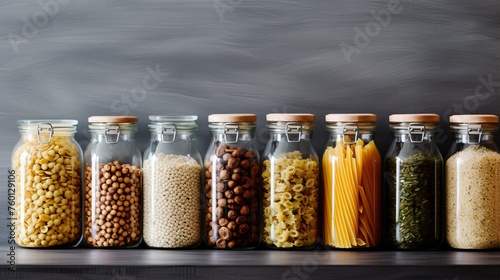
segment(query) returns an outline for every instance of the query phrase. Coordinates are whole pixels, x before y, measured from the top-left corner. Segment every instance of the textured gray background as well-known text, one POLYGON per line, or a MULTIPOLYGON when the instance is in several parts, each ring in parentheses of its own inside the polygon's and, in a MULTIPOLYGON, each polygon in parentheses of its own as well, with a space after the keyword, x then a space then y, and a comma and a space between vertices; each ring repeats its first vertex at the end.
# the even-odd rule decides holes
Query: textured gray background
MULTIPOLYGON (((388 1, 284 0, 199 0, 157 1, 116 0, 112 1, 66 0, 1 0, 0 5, 0 108, 2 141, 0 147, 0 245, 5 246, 7 241, 6 220, 6 184, 11 152, 19 137, 15 121, 19 119, 52 118, 70 118, 79 120, 77 139, 84 150, 88 143, 87 118, 91 115, 131 114, 140 117, 139 145, 142 151, 148 141, 147 118, 150 114, 195 114, 199 116, 199 144, 204 154, 211 134, 207 128, 207 115, 213 113, 252 112, 258 114, 257 140, 262 149, 267 139, 264 126, 265 113, 274 112, 311 112, 317 115, 317 128, 313 144, 321 155, 325 142, 324 115, 328 113, 355 112, 371 112, 379 115, 377 144, 384 155, 392 135, 387 130, 387 117, 393 113, 437 113, 445 118, 452 113, 487 113, 500 114, 500 25, 498 0, 471 1, 467 0, 400 1, 401 12, 391 15, 390 21, 371 37, 369 43, 361 46, 348 63, 340 47, 342 42, 355 46, 356 27, 363 30, 374 23, 373 11, 387 10, 388 1), (164 75, 148 80, 149 70, 158 68, 164 75), (480 76, 489 79, 496 83, 488 88, 481 85, 480 76), (138 91, 146 78, 148 89, 143 92, 138 91), (475 96, 478 85, 481 96, 475 96)), ((439 140, 442 153, 447 154, 449 142, 448 134, 441 134, 439 140)), ((444 132, 448 131, 448 121, 442 121, 444 132)))

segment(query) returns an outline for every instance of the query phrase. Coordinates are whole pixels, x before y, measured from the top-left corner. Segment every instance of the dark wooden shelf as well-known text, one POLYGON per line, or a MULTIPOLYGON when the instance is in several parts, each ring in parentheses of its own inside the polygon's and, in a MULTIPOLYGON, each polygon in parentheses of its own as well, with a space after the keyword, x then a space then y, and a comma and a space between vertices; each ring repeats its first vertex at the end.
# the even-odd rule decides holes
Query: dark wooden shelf
MULTIPOLYGON (((118 280, 141 279, 219 279, 227 277, 231 279, 324 279, 328 277, 351 279, 458 279, 500 279, 500 251, 344 251, 319 249, 312 251, 283 251, 265 250, 227 251, 205 249, 187 250, 125 249, 94 249, 84 248, 62 249, 30 249, 16 248, 16 272, 9 272, 3 261, 0 279, 66 279, 72 277, 76 279, 114 279, 118 280)), ((2 249, 1 254, 6 259, 7 249, 2 249)))

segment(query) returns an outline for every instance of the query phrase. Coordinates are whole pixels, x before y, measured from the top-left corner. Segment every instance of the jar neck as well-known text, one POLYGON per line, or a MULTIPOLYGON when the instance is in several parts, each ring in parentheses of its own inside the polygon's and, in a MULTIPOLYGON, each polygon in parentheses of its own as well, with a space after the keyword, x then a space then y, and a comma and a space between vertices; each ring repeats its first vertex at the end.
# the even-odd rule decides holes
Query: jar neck
POLYGON ((427 131, 420 133, 411 133, 411 134, 406 130, 399 130, 397 131, 393 131, 394 137, 394 141, 399 142, 423 143, 427 142, 431 142, 434 140, 435 132, 436 131, 427 131))
POLYGON ((54 130, 54 131, 51 136, 51 134, 47 132, 42 132, 38 133, 35 131, 21 131, 21 138, 23 141, 36 142, 42 144, 50 142, 53 138, 63 138, 74 139, 75 132, 69 131, 60 131, 54 130))
POLYGON ((279 132, 280 131, 270 131, 270 140, 274 141, 285 142, 292 142, 307 141, 311 141, 312 137, 312 132, 310 131, 303 131, 299 134, 295 133, 287 133, 283 131, 279 132))
POLYGON ((480 134, 470 134, 466 132, 456 132, 458 131, 454 132, 455 140, 456 143, 464 144, 468 144, 495 145, 496 138, 497 134, 491 131, 484 132, 484 131, 480 134))
POLYGON ((372 131, 360 131, 357 133, 344 133, 337 131, 329 131, 328 134, 328 139, 329 143, 340 141, 342 141, 346 143, 354 143, 359 139, 360 139, 365 143, 367 143, 373 140, 374 140, 374 132, 372 131))
POLYGON ((178 130, 174 133, 164 133, 161 131, 154 130, 156 131, 151 131, 151 140, 160 142, 165 143, 169 143, 181 141, 195 141, 196 139, 196 131, 186 131, 178 130))
POLYGON ((94 131, 90 130, 91 136, 91 140, 94 141, 99 142, 114 143, 123 141, 128 142, 136 141, 135 140, 135 130, 134 132, 130 131, 122 131, 121 130, 119 134, 108 134, 103 131, 94 131))
POLYGON ((212 130, 212 137, 213 141, 218 141, 228 143, 245 142, 252 141, 254 137, 254 131, 242 130, 241 130, 237 133, 226 133, 222 131, 216 131, 212 130))

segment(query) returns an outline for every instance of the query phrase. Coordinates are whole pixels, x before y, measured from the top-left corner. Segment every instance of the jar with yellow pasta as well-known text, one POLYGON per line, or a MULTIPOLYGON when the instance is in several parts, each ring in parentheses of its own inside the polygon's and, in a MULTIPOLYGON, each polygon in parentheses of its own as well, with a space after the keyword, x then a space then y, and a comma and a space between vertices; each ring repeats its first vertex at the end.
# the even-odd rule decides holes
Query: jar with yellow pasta
POLYGON ((262 236, 264 244, 269 248, 292 249, 312 249, 317 245, 319 232, 318 227, 318 214, 319 170, 318 157, 312 146, 311 140, 315 118, 314 114, 270 114, 266 115, 267 123, 267 128, 270 134, 270 138, 263 153, 262 170, 263 194, 263 231, 262 236))
POLYGON ((324 193, 322 201, 323 209, 322 240, 324 244, 333 248, 371 248, 379 246, 381 242, 382 225, 381 218, 381 158, 374 141, 376 114, 328 114, 326 118, 326 127, 329 133, 328 142, 322 160, 323 187, 324 193))
POLYGON ((12 167, 15 177, 15 199, 14 206, 9 205, 9 215, 15 219, 15 242, 22 247, 42 248, 53 247, 68 247, 77 246, 81 240, 82 230, 81 226, 82 218, 81 204, 82 176, 82 150, 74 138, 77 122, 76 120, 21 120, 17 122, 22 137, 13 150, 12 159, 12 167))

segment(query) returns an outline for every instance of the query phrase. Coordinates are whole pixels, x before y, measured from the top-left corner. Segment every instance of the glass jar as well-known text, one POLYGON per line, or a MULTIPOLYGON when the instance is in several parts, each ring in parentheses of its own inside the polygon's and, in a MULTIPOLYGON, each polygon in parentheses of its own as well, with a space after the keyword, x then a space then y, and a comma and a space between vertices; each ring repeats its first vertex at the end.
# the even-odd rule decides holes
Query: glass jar
POLYGON ((398 114, 389 116, 390 127, 394 137, 385 159, 385 181, 383 217, 384 217, 385 241, 388 246, 397 249, 435 249, 441 244, 443 236, 442 232, 443 212, 442 192, 443 174, 443 160, 439 150, 434 140, 434 136, 439 124, 439 116, 435 114, 398 114))
POLYGON ((82 178, 82 150, 74 138, 78 121, 74 120, 19 120, 17 123, 21 136, 12 153, 12 167, 15 177, 15 203, 10 201, 11 191, 9 187, 9 215, 16 219, 15 234, 15 242, 22 247, 44 248, 49 247, 68 247, 77 246, 81 240, 82 232, 81 224, 82 218, 81 208, 82 178))
POLYGON ((252 114, 213 114, 208 116, 209 126, 212 133, 212 140, 205 156, 205 224, 204 233, 205 241, 210 247, 222 249, 227 248, 242 248, 250 249, 257 246, 260 238, 259 195, 259 168, 259 156, 254 138, 256 115, 252 114))
POLYGON ((141 241, 141 209, 142 173, 141 169, 142 157, 134 139, 137 128, 138 118, 133 116, 93 116, 88 118, 91 140, 84 153, 85 165, 85 181, 84 188, 85 192, 84 207, 84 241, 88 246, 103 248, 107 247, 118 248, 128 248, 137 246, 141 241))
POLYGON ((329 133, 329 137, 322 161, 323 177, 323 229, 322 240, 328 246, 335 248, 370 248, 379 246, 381 242, 382 227, 381 216, 381 158, 374 141, 376 114, 328 114, 326 118, 326 127, 329 133))
POLYGON ((318 219, 319 170, 318 157, 311 143, 315 117, 313 114, 270 114, 266 115, 267 123, 267 128, 270 134, 270 138, 264 151, 262 166, 263 194, 263 232, 262 236, 264 244, 270 248, 292 248, 311 249, 316 246, 319 238, 318 219))
POLYGON ((499 118, 494 115, 452 115, 450 119, 451 129, 455 136, 455 141, 451 147, 446 165, 446 237, 450 247, 462 249, 495 249, 500 248, 500 154, 496 142, 499 118))
POLYGON ((143 172, 143 238, 148 247, 163 248, 187 248, 199 245, 201 241, 201 177, 202 161, 200 152, 196 142, 197 116, 150 116, 149 128, 151 133, 150 141, 144 153, 143 172))

